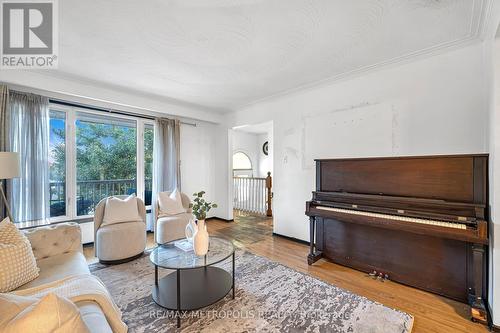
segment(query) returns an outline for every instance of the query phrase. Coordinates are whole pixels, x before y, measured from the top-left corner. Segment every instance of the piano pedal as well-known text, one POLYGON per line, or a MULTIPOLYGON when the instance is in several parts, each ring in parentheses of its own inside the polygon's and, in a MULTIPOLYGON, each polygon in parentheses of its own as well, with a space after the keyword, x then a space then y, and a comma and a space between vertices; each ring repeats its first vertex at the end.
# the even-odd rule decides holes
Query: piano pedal
POLYGON ((379 272, 378 272, 375 270, 369 273, 368 273, 367 277, 371 277, 372 279, 380 281, 380 282, 384 282, 389 280, 389 276, 387 273, 379 272))

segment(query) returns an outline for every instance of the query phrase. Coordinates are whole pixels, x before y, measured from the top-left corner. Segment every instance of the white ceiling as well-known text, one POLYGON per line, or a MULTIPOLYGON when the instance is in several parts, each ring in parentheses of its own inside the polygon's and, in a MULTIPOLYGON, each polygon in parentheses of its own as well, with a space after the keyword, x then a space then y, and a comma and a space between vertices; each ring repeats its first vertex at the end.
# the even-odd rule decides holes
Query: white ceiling
POLYGON ((370 0, 356 1, 334 0, 170 0, 151 0, 147 1, 127 0, 60 0, 60 43, 59 70, 53 75, 109 85, 209 107, 221 111, 231 110, 285 92, 326 80, 338 78, 375 65, 388 63, 481 38, 483 23, 491 0, 370 0))

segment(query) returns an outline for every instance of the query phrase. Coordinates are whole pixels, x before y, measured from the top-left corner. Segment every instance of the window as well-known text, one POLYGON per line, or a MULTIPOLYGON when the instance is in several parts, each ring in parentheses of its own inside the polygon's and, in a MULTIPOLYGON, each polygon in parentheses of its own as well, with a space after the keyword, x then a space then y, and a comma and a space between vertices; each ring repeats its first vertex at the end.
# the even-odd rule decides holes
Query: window
POLYGON ((145 124, 144 127, 144 201, 146 206, 151 206, 152 196, 152 189, 153 167, 153 156, 154 134, 154 126, 151 124, 145 124))
POLYGON ((237 152, 233 154, 233 176, 236 177, 252 177, 253 175, 252 168, 252 164, 250 158, 245 153, 241 152, 237 152))
POLYGON ((151 206, 153 163, 154 125, 152 120, 129 116, 125 116, 58 104, 51 104, 49 125, 50 131, 49 143, 50 197, 50 218, 52 222, 72 219, 87 218, 94 214, 95 207, 103 198, 114 195, 129 195, 134 193, 145 202, 146 206, 151 206))
POLYGON ((101 199, 114 195, 129 195, 137 192, 137 174, 136 170, 137 146, 136 122, 134 121, 112 118, 84 113, 78 113, 76 123, 76 176, 77 181, 76 196, 77 216, 92 215, 95 207, 101 199))
POLYGON ((49 126, 50 131, 49 144, 49 161, 50 183, 50 216, 53 217, 64 216, 67 214, 66 209, 66 116, 65 112, 51 110, 49 114, 50 115, 49 126))

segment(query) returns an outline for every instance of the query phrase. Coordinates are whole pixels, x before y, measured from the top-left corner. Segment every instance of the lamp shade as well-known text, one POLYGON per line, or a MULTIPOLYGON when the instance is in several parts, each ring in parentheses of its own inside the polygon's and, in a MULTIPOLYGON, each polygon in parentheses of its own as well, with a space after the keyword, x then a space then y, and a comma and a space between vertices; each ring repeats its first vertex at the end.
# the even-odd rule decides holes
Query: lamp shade
POLYGON ((8 179, 20 177, 20 163, 19 154, 14 152, 0 152, 0 179, 8 179))

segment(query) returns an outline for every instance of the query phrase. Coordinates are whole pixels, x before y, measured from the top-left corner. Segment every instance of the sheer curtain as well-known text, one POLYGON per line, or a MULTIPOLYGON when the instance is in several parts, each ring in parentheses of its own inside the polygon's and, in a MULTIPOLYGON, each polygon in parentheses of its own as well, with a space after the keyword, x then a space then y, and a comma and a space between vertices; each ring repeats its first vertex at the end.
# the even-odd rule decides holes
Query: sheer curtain
MULTIPOLYGON (((7 109, 8 105, 9 90, 6 85, 0 85, 0 152, 6 152, 8 147, 7 145, 8 141, 8 113, 7 109)), ((6 216, 6 212, 3 204, 0 204, 0 222, 6 216)), ((5 193, 7 194, 5 181, 3 184, 5 193)))
POLYGON ((164 191, 172 191, 176 188, 180 189, 181 178, 180 171, 180 121, 172 119, 159 118, 155 119, 154 138, 153 169, 152 208, 153 218, 148 225, 148 230, 154 230, 155 223, 154 219, 156 207, 157 193, 164 191))
POLYGON ((10 91, 8 104, 9 118, 8 125, 9 129, 7 150, 20 153, 21 177, 9 181, 8 191, 13 217, 15 222, 33 221, 50 217, 49 208, 49 104, 48 98, 32 94, 10 91))

